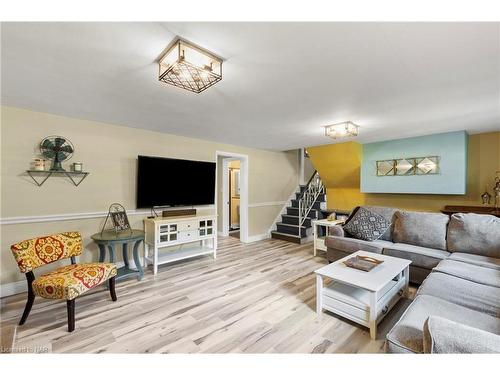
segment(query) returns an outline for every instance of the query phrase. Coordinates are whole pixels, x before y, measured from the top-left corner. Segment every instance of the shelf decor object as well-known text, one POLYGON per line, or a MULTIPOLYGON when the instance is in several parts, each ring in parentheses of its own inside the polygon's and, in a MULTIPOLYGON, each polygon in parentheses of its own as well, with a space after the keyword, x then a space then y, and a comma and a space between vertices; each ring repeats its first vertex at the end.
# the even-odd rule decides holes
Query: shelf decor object
POLYGON ((491 194, 488 193, 488 191, 486 191, 481 195, 482 203, 485 205, 489 205, 491 201, 491 194))
POLYGON ((199 93, 218 82, 222 79, 222 59, 210 52, 182 39, 176 39, 159 61, 159 80, 166 83, 197 93, 199 93))
POLYGON ((35 158, 33 164, 32 162, 32 166, 33 170, 40 171, 45 171, 45 160, 40 158, 35 158))
POLYGON ((376 161, 376 176, 401 176, 439 174, 439 156, 428 156, 426 157, 420 157, 396 159, 376 161))
POLYGON ((83 163, 81 162, 74 162, 73 165, 73 171, 76 172, 82 172, 83 170, 83 163))
POLYGON ((89 172, 74 172, 62 170, 60 171, 54 170, 56 171, 50 170, 45 171, 35 170, 26 170, 27 173, 37 185, 37 186, 41 187, 45 183, 49 177, 54 176, 64 176, 70 179, 72 183, 73 183, 75 187, 79 186, 84 179, 89 175, 89 172), (43 178, 39 181, 34 176, 40 176, 43 178))
POLYGON ((350 121, 346 121, 348 122, 344 122, 331 125, 325 126, 325 135, 334 139, 340 138, 353 137, 358 135, 359 126, 350 121))
POLYGON ((74 153, 74 146, 68 139, 62 136, 53 135, 45 138, 40 142, 39 148, 41 155, 46 159, 35 158, 32 169, 26 170, 26 172, 36 184, 39 188, 46 182, 49 177, 56 176, 66 177, 72 182, 75 187, 79 186, 84 179, 90 174, 83 171, 82 162, 74 163, 75 164, 79 164, 80 168, 74 168, 73 171, 66 171, 62 166, 62 161, 70 159, 74 153), (45 159, 53 160, 50 170, 45 170, 45 159), (42 178, 40 179, 35 178, 36 175, 42 178))
POLYGON ((105 232, 108 219, 110 219, 113 225, 113 228, 116 235, 122 232, 127 231, 132 233, 132 229, 129 222, 124 206, 118 203, 112 203, 109 208, 107 216, 102 227, 101 235, 105 232))
POLYGON ((40 152, 45 158, 53 161, 51 166, 50 171, 64 171, 64 168, 62 168, 61 162, 65 160, 69 160, 72 156, 74 152, 74 147, 70 141, 64 137, 60 136, 52 135, 54 136, 49 136, 43 139, 40 144, 40 152))

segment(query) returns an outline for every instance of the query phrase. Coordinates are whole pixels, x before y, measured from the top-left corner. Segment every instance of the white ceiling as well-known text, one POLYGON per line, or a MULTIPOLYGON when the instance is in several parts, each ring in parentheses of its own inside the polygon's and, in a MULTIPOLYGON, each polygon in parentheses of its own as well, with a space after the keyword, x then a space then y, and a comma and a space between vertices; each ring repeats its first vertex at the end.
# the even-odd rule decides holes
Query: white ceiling
POLYGON ((323 135, 323 125, 350 120, 361 126, 358 141, 366 142, 463 129, 473 133, 500 129, 500 23, 9 23, 2 23, 1 89, 2 104, 40 111, 240 145, 270 149, 284 150, 333 142, 323 135), (164 49, 177 34, 225 58, 222 81, 199 95, 159 82, 156 62, 164 49))

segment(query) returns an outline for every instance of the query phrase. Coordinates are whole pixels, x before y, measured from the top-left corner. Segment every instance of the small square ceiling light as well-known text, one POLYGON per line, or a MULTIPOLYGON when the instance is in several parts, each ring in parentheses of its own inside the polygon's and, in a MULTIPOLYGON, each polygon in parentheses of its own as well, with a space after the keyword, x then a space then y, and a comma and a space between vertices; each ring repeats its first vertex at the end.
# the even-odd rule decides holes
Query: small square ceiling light
POLYGON ((358 130, 359 126, 349 121, 346 122, 344 122, 327 126, 325 126, 325 135, 334 139, 341 138, 352 137, 358 135, 358 130))
POLYGON ((199 93, 218 82, 222 79, 222 59, 209 52, 186 41, 178 38, 159 61, 159 80, 166 83, 197 93, 199 93))

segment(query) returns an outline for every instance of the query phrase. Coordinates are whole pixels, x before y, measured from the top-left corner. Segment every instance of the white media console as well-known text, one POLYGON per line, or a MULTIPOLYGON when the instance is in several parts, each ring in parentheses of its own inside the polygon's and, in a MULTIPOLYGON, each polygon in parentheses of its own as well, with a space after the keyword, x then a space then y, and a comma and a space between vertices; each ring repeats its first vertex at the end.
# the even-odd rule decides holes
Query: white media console
POLYGON ((196 215, 196 216, 157 218, 144 220, 145 234, 145 248, 144 265, 153 264, 153 271, 156 276, 159 265, 173 262, 193 257, 204 255, 212 255, 215 260, 216 256, 217 244, 217 215, 196 215))

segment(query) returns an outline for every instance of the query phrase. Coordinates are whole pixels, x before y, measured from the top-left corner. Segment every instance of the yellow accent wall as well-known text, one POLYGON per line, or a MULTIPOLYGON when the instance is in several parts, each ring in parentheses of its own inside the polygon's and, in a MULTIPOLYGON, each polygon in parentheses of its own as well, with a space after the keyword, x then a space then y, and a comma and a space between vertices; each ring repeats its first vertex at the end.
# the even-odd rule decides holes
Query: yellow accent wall
POLYGON ((355 206, 364 204, 365 196, 360 191, 360 169, 362 158, 362 145, 355 142, 347 142, 335 144, 308 148, 309 157, 316 170, 318 171, 327 189, 327 198, 328 208, 344 210, 350 210, 355 206))
POLYGON ((431 195, 409 194, 365 194, 360 192, 359 174, 362 158, 362 145, 354 142, 349 142, 308 148, 310 159, 322 178, 327 188, 327 205, 329 209, 350 210, 356 206, 361 204, 384 206, 423 211, 438 211, 446 205, 482 205, 480 196, 487 188, 491 195, 495 174, 500 168, 500 132, 469 135, 467 191, 466 195, 431 195))

